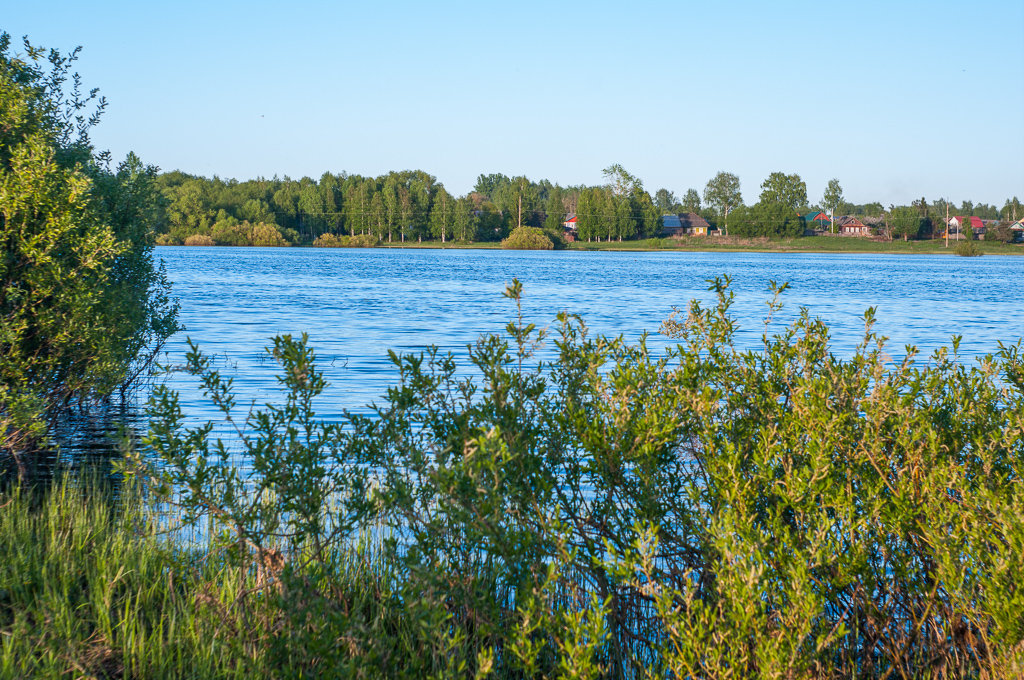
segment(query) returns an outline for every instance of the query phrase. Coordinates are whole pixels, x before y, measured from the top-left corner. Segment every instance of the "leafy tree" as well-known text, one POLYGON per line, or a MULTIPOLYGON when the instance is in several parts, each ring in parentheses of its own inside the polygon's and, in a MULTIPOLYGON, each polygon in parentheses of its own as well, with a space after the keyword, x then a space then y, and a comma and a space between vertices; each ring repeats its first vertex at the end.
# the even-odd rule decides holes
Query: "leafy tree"
POLYGON ((383 240, 385 233, 390 237, 390 227, 387 220, 387 210, 385 206, 382 192, 375 192, 372 197, 370 203, 369 226, 371 234, 379 241, 383 240))
POLYGON ((473 206, 471 200, 466 197, 461 197, 456 202, 453 217, 452 231, 454 238, 460 241, 473 241, 476 237, 476 218, 473 212, 473 206))
POLYGON ((594 195, 594 190, 590 189, 585 189, 579 193, 577 204, 577 234, 580 239, 590 241, 595 237, 597 230, 596 228, 597 218, 595 214, 594 195))
POLYGON ((643 190, 642 184, 641 180, 628 172, 619 164, 614 164, 601 171, 614 196, 625 196, 633 194, 643 190))
POLYGON ((153 264, 151 220, 159 198, 154 168, 143 164, 133 153, 111 173, 107 166, 107 155, 94 153, 88 133, 98 121, 105 103, 94 91, 82 96, 78 75, 73 76, 71 91, 65 91, 68 74, 79 53, 45 52, 26 41, 21 55, 11 54, 8 34, 0 37, 0 240, 5 248, 0 263, 0 443, 0 451, 15 457, 21 474, 28 472, 26 454, 47 433, 46 421, 73 400, 84 405, 127 387, 147 364, 147 349, 155 351, 176 328, 176 305, 168 298, 169 284, 153 264))
POLYGON ((251 198, 243 203, 240 209, 240 217, 251 222, 274 222, 274 216, 267 201, 255 198, 251 198))
POLYGON ((681 207, 683 212, 699 214, 701 210, 701 199, 697 190, 693 188, 689 188, 685 193, 681 207))
POLYGON ((875 217, 879 217, 883 215, 885 211, 883 205, 879 202, 871 202, 860 207, 859 214, 875 217))
MULTIPOLYGON (((393 231, 400 218, 400 201, 398 193, 398 182, 392 175, 385 180, 380 194, 384 210, 384 223, 386 227, 387 241, 392 242, 393 231)), ((382 234, 377 237, 383 240, 382 234)))
POLYGON ((503 174, 499 173, 486 174, 479 175, 473 190, 478 193, 493 199, 498 189, 511 183, 511 180, 503 174))
POLYGON ((1000 212, 1001 219, 1008 221, 1017 221, 1019 218, 1024 217, 1024 211, 1022 209, 1020 200, 1015 196, 1011 199, 1007 199, 1003 207, 1000 212))
POLYGON ((300 188, 296 183, 285 181, 280 188, 273 193, 270 203, 276 217, 282 225, 294 228, 299 228, 299 196, 300 188))
POLYGON ((894 235, 902 237, 904 241, 918 236, 921 228, 922 219, 918 208, 911 206, 900 206, 898 207, 890 207, 889 219, 894 235))
POLYGON ((805 182, 796 174, 789 175, 779 172, 772 172, 761 185, 760 203, 776 203, 794 210, 798 210, 808 205, 806 186, 805 182))
POLYGON ((650 196, 647 192, 642 192, 639 196, 639 209, 641 222, 640 231, 641 238, 648 238, 656 236, 661 232, 662 226, 662 213, 654 204, 650 196))
POLYGON ((369 231, 371 223, 371 200, 375 187, 375 183, 372 179, 354 183, 347 189, 344 203, 345 219, 351 235, 365 234, 369 231))
POLYGON ((805 225, 794 209, 777 202, 766 202, 762 201, 737 213, 735 217, 732 230, 734 234, 739 236, 776 238, 801 236, 805 225))
POLYGON ((654 198, 654 202, 658 209, 665 213, 673 212, 678 202, 673 192, 670 191, 664 188, 660 188, 656 193, 654 198))
POLYGON ((430 232, 433 237, 441 239, 442 243, 446 242, 448 234, 452 232, 456 206, 455 200, 446 190, 443 185, 438 185, 434 199, 433 208, 430 214, 430 232))
POLYGON ((728 236, 728 217, 731 210, 736 207, 742 205, 739 177, 731 173, 721 171, 707 183, 704 192, 704 201, 710 207, 722 218, 724 226, 724 233, 728 236))
POLYGON ((621 197, 616 201, 615 210, 615 226, 613 234, 620 242, 624 238, 628 239, 636 237, 637 231, 637 222, 631 200, 627 197, 621 197))
POLYGON ((822 200, 822 206, 829 212, 830 220, 830 231, 834 232, 834 227, 835 215, 844 202, 843 191, 837 178, 833 178, 828 183, 824 192, 822 200))
POLYGON ((565 212, 563 190, 557 186, 550 191, 545 206, 545 215, 544 226, 545 230, 561 233, 564 228, 565 212))

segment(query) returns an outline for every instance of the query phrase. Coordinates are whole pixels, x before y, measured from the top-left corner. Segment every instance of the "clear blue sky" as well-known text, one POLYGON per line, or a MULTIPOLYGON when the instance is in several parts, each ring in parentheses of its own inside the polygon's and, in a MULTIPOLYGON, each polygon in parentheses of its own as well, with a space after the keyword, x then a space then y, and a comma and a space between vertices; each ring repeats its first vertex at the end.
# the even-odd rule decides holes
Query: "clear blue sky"
POLYGON ((620 162, 650 189, 699 190, 720 169, 738 174, 746 203, 756 202, 760 184, 771 171, 801 174, 812 202, 820 199, 827 180, 838 177, 850 201, 906 204, 922 196, 998 204, 1014 194, 1024 199, 1024 3, 1020 0, 962 2, 631 2, 290 2, 7 2, 0 16, 0 29, 61 50, 83 45, 79 69, 87 85, 100 87, 111 105, 93 140, 119 157, 130 150, 163 169, 244 179, 260 176, 318 177, 324 171, 377 175, 387 171, 417 168, 429 171, 455 193, 468 192, 479 173, 500 172, 568 184, 601 183, 601 168, 620 162))

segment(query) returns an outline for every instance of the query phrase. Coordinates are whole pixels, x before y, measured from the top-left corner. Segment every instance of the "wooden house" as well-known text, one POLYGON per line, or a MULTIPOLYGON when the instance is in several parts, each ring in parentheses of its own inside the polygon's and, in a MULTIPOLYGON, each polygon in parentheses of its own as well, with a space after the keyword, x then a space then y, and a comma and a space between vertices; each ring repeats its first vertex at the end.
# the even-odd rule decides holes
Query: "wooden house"
POLYGON ((688 234, 705 236, 709 234, 711 230, 710 224, 702 217, 695 213, 690 212, 680 215, 680 220, 686 229, 688 234))
POLYGON ((869 236, 873 235, 872 228, 853 216, 847 215, 837 217, 836 222, 837 233, 846 236, 869 236))

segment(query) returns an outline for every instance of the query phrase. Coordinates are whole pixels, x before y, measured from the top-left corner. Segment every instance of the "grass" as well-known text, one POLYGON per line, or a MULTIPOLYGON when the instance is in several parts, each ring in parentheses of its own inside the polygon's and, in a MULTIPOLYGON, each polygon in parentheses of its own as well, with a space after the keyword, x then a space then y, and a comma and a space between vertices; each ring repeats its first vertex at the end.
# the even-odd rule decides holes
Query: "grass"
MULTIPOLYGON (((275 587, 261 589, 253 570, 233 566, 225 556, 181 548, 157 535, 143 512, 146 503, 130 490, 115 496, 101 485, 66 482, 45 493, 18 487, 0 496, 0 678, 233 678, 276 677, 291 665, 292 677, 304 675, 309 659, 300 658, 282 635, 284 620, 309 602, 284 607, 275 587)), ((381 571, 369 568, 366 562, 347 554, 334 562, 333 584, 344 584, 342 601, 360 616, 361 629, 369 629, 386 638, 371 624, 387 622, 389 609, 381 606, 381 571)), ((389 624, 392 634, 401 627, 389 624)))
MULTIPOLYGON (((944 241, 939 239, 902 241, 903 240, 883 241, 864 238, 819 236, 779 239, 730 237, 711 237, 694 236, 678 238, 663 238, 616 242, 577 242, 570 244, 570 249, 589 251, 603 250, 642 251, 666 251, 725 252, 734 251, 757 252, 903 254, 954 254, 955 243, 951 243, 947 249, 944 241)), ((1024 244, 1010 244, 992 241, 974 241, 984 254, 1024 255, 1024 244)))

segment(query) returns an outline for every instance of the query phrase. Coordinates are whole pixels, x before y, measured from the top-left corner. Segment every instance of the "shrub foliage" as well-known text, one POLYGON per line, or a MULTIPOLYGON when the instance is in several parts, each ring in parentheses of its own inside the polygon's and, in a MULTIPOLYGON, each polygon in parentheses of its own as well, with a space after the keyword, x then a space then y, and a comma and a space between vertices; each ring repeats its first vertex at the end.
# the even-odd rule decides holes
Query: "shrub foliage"
MULTIPOLYGON (((271 352, 282 364, 283 405, 250 412, 240 430, 245 469, 238 468, 229 447, 211 438, 213 425, 187 429, 174 393, 162 388, 153 397, 150 444, 164 462, 164 480, 195 521, 213 521, 234 556, 291 595, 277 601, 290 626, 274 643, 296 672, 337 665, 379 674, 611 677, 1012 677, 1024 672, 1024 501, 1019 474, 1024 448, 1024 360, 1018 343, 967 367, 957 354, 958 340, 920 364, 915 350, 893 362, 867 311, 863 340, 848 360, 833 355, 827 326, 805 312, 788 328, 770 323, 780 304, 776 288, 759 348, 738 348, 727 281, 715 281, 712 307, 693 302, 661 328, 678 342, 665 352, 590 333, 580 318, 562 313, 551 331, 540 331, 518 313, 502 335, 482 336, 470 349, 468 368, 434 349, 420 355, 392 355, 400 379, 371 415, 349 415, 343 424, 319 423, 312 407, 324 384, 305 339, 278 338, 271 352), (372 571, 389 584, 372 607, 353 612, 336 564, 369 537, 375 546, 372 571), (382 621, 392 621, 394 635, 381 635, 382 621)), ((230 383, 195 350, 188 365, 229 418, 234 406, 230 383)), ((522 290, 516 281, 506 292, 518 305, 522 290)))
POLYGON ((44 51, 25 42, 22 53, 13 55, 8 34, 0 34, 0 242, 3 248, 0 275, 0 455, 13 454, 24 464, 22 454, 41 439, 47 425, 67 404, 105 396, 132 383, 161 344, 176 328, 176 304, 168 298, 169 285, 162 271, 153 266, 151 226, 158 196, 154 183, 156 168, 146 166, 133 154, 112 170, 106 154, 95 154, 87 135, 106 105, 94 92, 82 93, 78 76, 67 77, 77 56, 44 51))
POLYGON ((501 242, 504 249, 537 250, 552 250, 555 246, 551 239, 539 228, 524 226, 519 226, 512 230, 508 237, 501 242))

